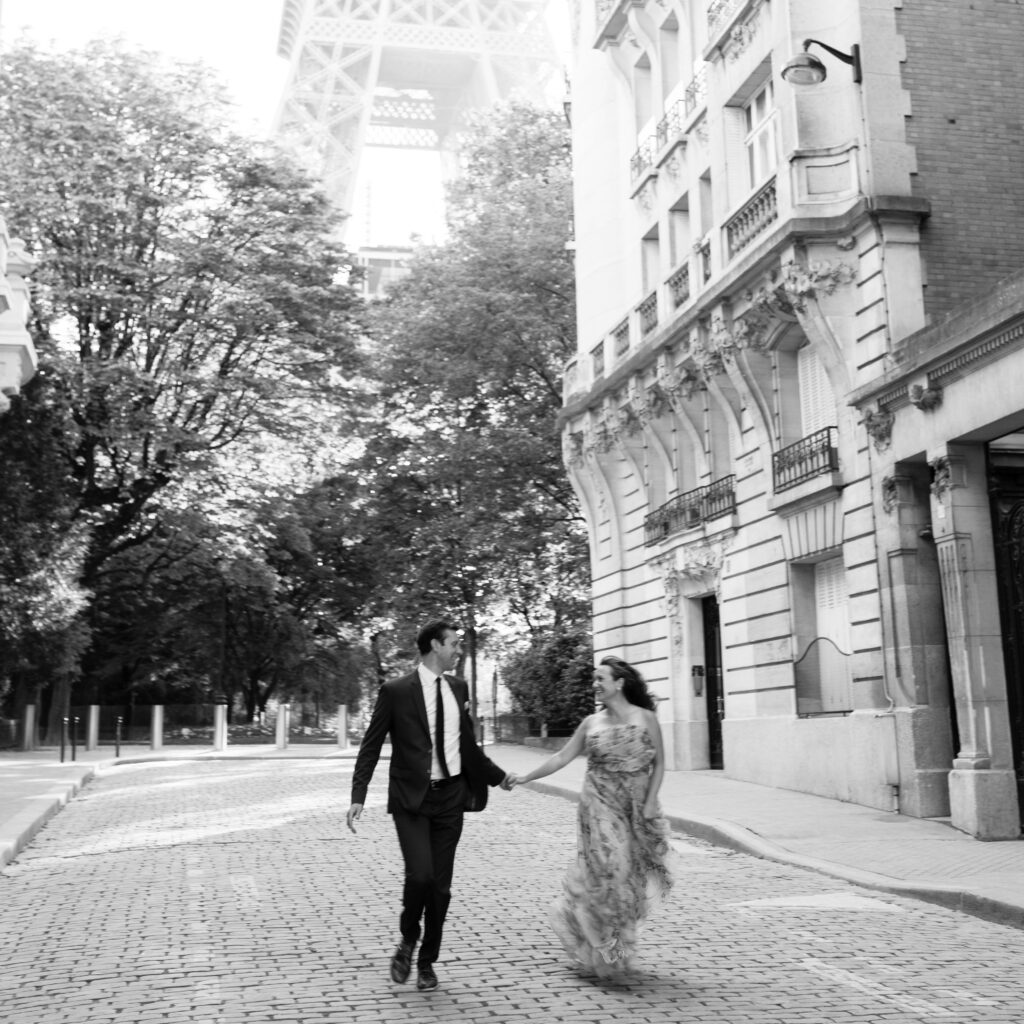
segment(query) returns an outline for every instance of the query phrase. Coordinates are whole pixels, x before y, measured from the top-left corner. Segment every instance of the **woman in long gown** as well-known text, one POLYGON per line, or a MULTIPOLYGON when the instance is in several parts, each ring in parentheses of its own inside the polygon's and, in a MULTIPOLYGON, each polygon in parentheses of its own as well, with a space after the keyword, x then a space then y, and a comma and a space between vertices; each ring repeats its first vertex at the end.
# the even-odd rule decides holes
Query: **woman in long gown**
POLYGON ((632 968, 637 942, 637 927, 656 901, 668 893, 673 883, 667 867, 670 828, 660 811, 658 795, 664 772, 663 745, 652 698, 641 676, 629 663, 606 656, 594 671, 595 696, 603 709, 585 719, 566 745, 543 764, 516 780, 522 784, 554 773, 582 752, 587 754, 587 767, 578 807, 578 851, 564 881, 562 895, 551 913, 552 924, 571 959, 586 972, 610 979, 624 975, 632 968))

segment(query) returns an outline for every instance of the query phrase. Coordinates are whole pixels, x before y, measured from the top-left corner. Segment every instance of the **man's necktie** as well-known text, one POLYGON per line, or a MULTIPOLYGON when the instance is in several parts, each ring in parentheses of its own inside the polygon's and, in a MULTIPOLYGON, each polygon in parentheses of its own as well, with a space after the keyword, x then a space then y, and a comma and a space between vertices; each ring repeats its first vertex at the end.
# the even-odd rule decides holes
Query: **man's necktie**
POLYGON ((445 758, 445 742, 444 711, 441 686, 442 676, 437 676, 436 682, 435 739, 434 737, 436 755, 444 778, 451 777, 445 758))

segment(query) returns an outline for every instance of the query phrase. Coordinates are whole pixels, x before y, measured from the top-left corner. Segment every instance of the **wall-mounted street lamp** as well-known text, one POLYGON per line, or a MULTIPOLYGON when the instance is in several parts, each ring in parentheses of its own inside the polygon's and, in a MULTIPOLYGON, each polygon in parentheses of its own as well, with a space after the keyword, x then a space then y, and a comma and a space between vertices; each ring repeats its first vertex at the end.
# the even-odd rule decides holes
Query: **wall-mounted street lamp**
POLYGON ((819 58, 807 52, 811 45, 817 45, 852 68, 854 82, 860 83, 862 79, 859 45, 855 44, 851 47, 851 53, 847 54, 815 39, 806 39, 803 44, 804 51, 790 60, 781 71, 782 78, 793 85, 815 85, 824 81, 827 76, 826 66, 819 58))

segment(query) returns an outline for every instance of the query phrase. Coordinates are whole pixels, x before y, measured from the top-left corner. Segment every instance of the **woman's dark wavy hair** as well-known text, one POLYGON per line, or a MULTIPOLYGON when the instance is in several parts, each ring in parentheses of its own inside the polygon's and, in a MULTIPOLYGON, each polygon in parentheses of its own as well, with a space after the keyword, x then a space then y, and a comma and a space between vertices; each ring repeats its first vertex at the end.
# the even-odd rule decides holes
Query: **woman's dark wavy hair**
POLYGON ((645 681, 639 672, 628 663, 621 659, 613 656, 607 656, 601 659, 600 664, 609 667, 613 678, 617 680, 621 679, 623 683, 622 691, 625 698, 634 705, 653 711, 655 707, 655 703, 645 681))

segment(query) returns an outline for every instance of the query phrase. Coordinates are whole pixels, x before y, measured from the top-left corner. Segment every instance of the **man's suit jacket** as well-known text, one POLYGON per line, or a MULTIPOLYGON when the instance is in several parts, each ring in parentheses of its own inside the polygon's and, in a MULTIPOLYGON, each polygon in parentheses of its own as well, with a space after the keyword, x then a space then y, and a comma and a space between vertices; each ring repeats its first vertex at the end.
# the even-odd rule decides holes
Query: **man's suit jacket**
MULTIPOLYGON (((429 788, 431 773, 432 743, 431 730, 418 671, 409 674, 383 684, 357 757, 353 774, 351 801, 362 805, 385 739, 390 733, 392 750, 390 765, 387 809, 389 813, 398 808, 414 811, 420 807, 429 788)), ((473 724, 468 711, 469 692, 465 680, 445 675, 460 708, 460 740, 461 772, 467 785, 466 811, 481 811, 486 807, 489 786, 496 786, 504 780, 506 773, 486 757, 476 743, 473 724)))

